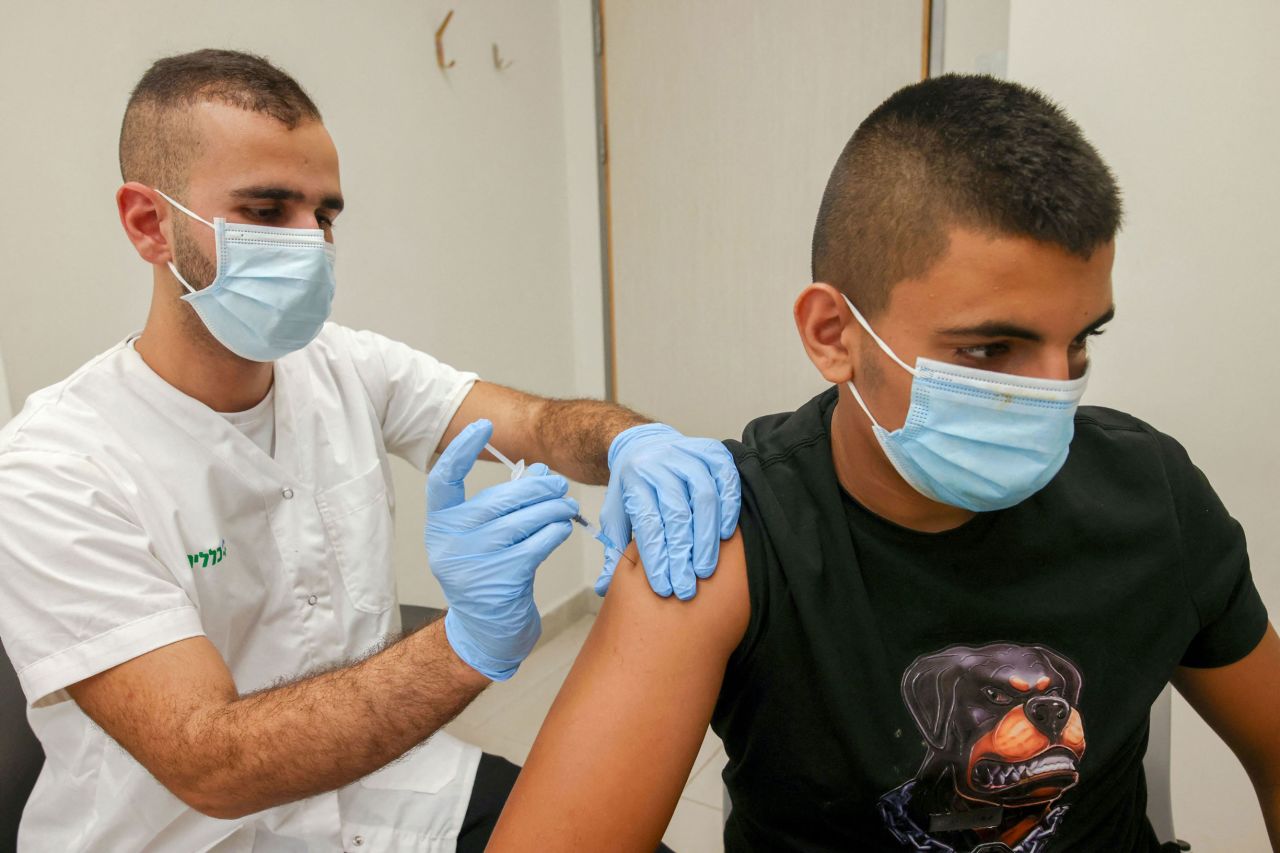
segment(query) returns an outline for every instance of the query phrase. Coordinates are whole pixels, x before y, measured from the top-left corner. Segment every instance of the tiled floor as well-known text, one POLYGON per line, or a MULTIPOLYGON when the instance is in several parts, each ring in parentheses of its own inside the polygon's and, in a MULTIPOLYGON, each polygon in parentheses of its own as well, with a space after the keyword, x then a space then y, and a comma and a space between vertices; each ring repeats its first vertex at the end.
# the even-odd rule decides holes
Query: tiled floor
MULTIPOLYGON (((592 617, 585 617, 534 651, 510 681, 491 686, 447 728, 454 735, 519 764, 523 764, 544 718, 592 624, 592 617)), ((677 853, 720 853, 722 849, 721 827, 722 789, 720 775, 726 760, 720 740, 708 731, 677 809, 664 837, 664 842, 677 853)))

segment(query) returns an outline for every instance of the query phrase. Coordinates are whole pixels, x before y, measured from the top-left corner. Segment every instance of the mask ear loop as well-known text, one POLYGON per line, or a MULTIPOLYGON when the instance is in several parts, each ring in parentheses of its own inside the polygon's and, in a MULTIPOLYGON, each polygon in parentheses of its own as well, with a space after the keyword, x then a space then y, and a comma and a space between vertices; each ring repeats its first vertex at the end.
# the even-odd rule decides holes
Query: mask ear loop
MULTIPOLYGON (((884 353, 900 366, 914 377, 917 373, 916 369, 908 365, 897 356, 894 352, 875 332, 846 294, 841 294, 850 309, 854 318, 859 324, 870 336, 884 353)), ((851 379, 846 383, 856 401, 875 427, 883 429, 870 411, 851 379)))
MULTIPOLYGON (((173 206, 188 216, 208 226, 212 229, 217 230, 215 225, 184 206, 157 188, 151 188, 173 206)), ((167 264, 170 271, 189 293, 193 294, 197 292, 185 279, 180 273, 171 259, 167 264)))

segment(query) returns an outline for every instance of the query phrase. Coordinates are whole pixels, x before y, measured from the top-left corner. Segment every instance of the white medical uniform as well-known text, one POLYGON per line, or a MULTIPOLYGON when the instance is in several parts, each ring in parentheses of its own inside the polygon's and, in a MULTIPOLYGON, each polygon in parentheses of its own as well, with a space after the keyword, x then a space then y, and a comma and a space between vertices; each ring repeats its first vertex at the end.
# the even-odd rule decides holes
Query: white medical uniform
POLYGON ((21 823, 19 849, 46 851, 453 851, 481 753, 441 732, 406 758, 343 789, 236 820, 209 819, 183 804, 85 716, 63 688, 174 641, 204 634, 222 654, 242 694, 353 659, 399 628, 392 562, 393 497, 387 453, 395 453, 423 470, 475 378, 383 337, 330 324, 313 343, 275 363, 273 455, 222 416, 159 379, 126 341, 92 360, 63 382, 37 392, 0 434, 0 633, 31 706, 28 717, 48 756, 21 823))

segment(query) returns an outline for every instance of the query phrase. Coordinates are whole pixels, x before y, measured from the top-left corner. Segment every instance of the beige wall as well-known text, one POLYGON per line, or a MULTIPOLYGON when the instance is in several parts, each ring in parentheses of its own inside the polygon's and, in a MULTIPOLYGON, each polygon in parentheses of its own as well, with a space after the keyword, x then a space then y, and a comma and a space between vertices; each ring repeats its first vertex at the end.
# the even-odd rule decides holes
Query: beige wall
MULTIPOLYGON (((0 223, 0 334, 15 408, 28 393, 65 376, 85 360, 142 326, 150 293, 150 269, 137 259, 117 223, 112 194, 120 182, 115 159, 116 136, 128 91, 152 59, 208 45, 263 52, 297 77, 317 101, 340 150, 347 206, 336 230, 340 251, 335 320, 395 337, 493 381, 552 395, 600 394, 603 389, 601 343, 599 316, 599 258, 585 262, 597 240, 594 159, 578 167, 583 138, 594 139, 590 7, 586 0, 480 0, 462 5, 441 0, 381 0, 377 3, 227 0, 211 3, 134 0, 108 3, 0 1, 0 181, 8 197, 0 223), (448 8, 457 8, 446 43, 457 64, 446 76, 436 67, 432 34, 448 8), (492 42, 515 64, 501 73, 493 68, 492 42), (568 146, 574 145, 575 166, 567 164, 568 146)), ((420 546, 423 477, 399 464, 397 557, 402 598, 415 603, 443 603, 420 546)), ((583 588, 597 555, 579 542, 559 550, 539 574, 537 598, 545 609, 583 588)), ((476 488, 501 476, 494 466, 483 466, 476 488)))
POLYGON ((945 72, 964 73, 984 73, 1002 77, 1006 75, 1009 19, 1011 0, 934 0, 936 8, 940 3, 943 13, 941 66, 945 72))
MULTIPOLYGON (((1276 328, 1280 315, 1280 242, 1275 235, 1275 203, 1280 194, 1280 170, 1274 152, 1280 124, 1273 97, 1280 71, 1274 36, 1280 29, 1280 5, 1266 0, 1221 3, 1089 0, 1068 4, 1041 1, 1013 3, 1010 26, 1009 77, 1045 89, 1081 124, 1118 175, 1128 211, 1115 269, 1118 316, 1095 350, 1096 366, 1087 401, 1126 409, 1180 439, 1248 533, 1255 580, 1274 613, 1280 606, 1280 462, 1275 427, 1280 420, 1280 362, 1276 356, 1276 328)), ((1202 852, 1268 850, 1253 792, 1234 757, 1179 698, 1174 713, 1174 814, 1178 832, 1202 852)))
POLYGON ((3 425, 11 416, 12 412, 9 393, 7 385, 7 378, 2 351, 0 351, 0 425, 3 425))
POLYGON ((804 3, 739 3, 732 0, 608 0, 606 6, 609 136, 619 399, 697 434, 736 438, 751 417, 792 408, 825 387, 797 340, 790 308, 799 291, 810 282, 809 251, 813 220, 832 164, 858 122, 888 93, 921 77, 922 5, 891 0, 808 0, 804 3))

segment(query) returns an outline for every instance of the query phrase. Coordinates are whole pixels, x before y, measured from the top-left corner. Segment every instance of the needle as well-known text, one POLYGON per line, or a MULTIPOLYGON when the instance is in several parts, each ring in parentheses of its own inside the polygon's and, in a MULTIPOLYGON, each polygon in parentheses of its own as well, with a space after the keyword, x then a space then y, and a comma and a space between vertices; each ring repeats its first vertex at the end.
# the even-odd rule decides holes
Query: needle
MULTIPOLYGON (((526 472, 526 465, 524 459, 514 462, 491 445, 486 442, 485 449, 512 472, 510 480, 517 480, 522 478, 526 472)), ((590 522, 580 513, 572 517, 573 521, 581 526, 594 537, 598 537, 601 532, 598 526, 590 522)))

